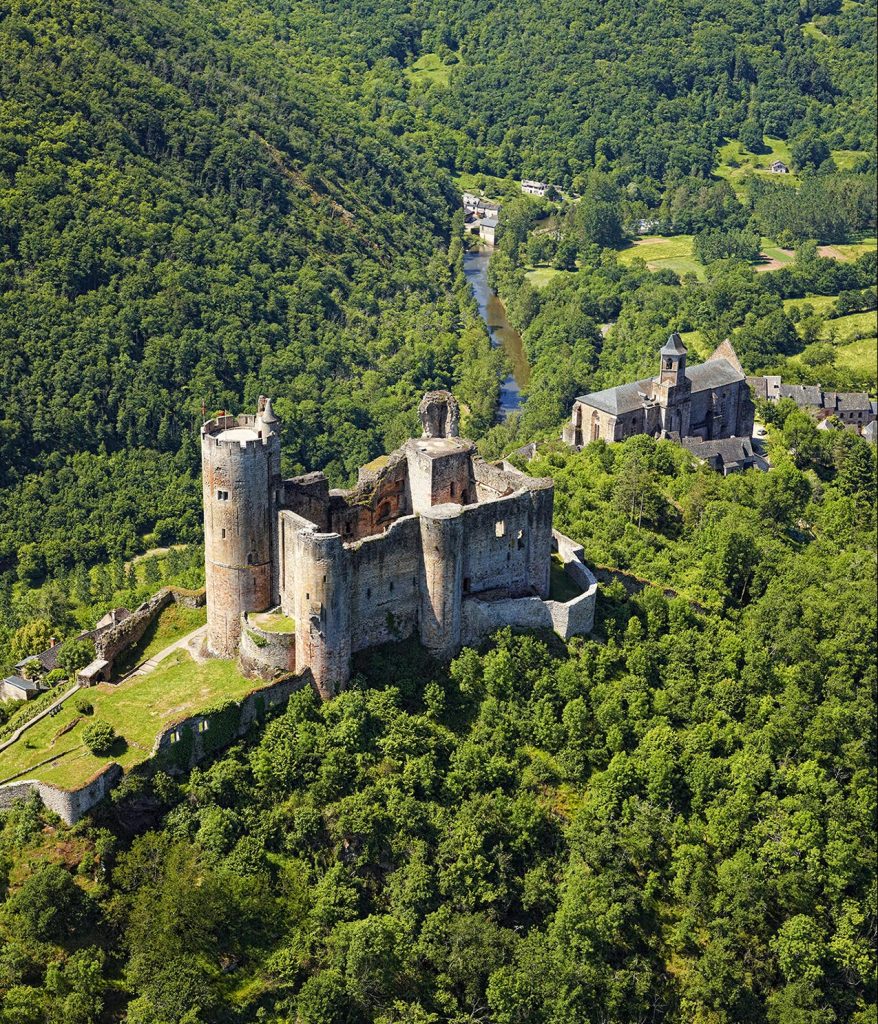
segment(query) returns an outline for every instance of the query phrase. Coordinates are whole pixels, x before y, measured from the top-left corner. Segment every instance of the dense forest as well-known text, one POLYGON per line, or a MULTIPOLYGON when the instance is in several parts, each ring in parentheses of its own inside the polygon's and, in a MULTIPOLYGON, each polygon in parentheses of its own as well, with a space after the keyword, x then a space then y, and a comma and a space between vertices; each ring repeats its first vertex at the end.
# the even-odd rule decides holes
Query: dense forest
POLYGON ((409 647, 377 651, 360 660, 352 689, 324 706, 306 689, 263 730, 186 779, 128 777, 104 809, 62 835, 37 802, 8 813, 0 838, 0 878, 9 896, 0 916, 0 1020, 5 1024, 94 1024, 126 1014, 130 1024, 392 1024, 574 1024, 652 1020, 722 1024, 869 1024, 875 1020, 874 885, 875 758, 873 629, 875 460, 872 446, 848 433, 821 432, 799 411, 780 406, 774 472, 723 479, 668 442, 636 437, 613 447, 597 441, 579 454, 548 448, 530 468, 556 476, 560 524, 584 540, 591 563, 620 565, 647 584, 630 598, 620 580, 602 589, 595 635, 569 642, 500 632, 488 645, 441 667, 409 647))
POLYGON ((376 0, 0 0, 0 667, 170 583, 199 586, 202 569, 198 429, 203 411, 244 410, 269 393, 283 422, 284 472, 325 469, 335 485, 412 433, 423 390, 451 386, 464 407, 463 428, 490 458, 541 440, 528 472, 554 477, 556 521, 602 575, 594 634, 570 641, 507 632, 443 665, 408 644, 360 656, 352 688, 325 706, 305 689, 265 726, 188 775, 131 773, 95 813, 68 829, 34 800, 0 816, 0 1024, 835 1024, 876 1024, 875 781, 875 448, 850 432, 821 430, 788 400, 762 408, 773 471, 721 478, 672 443, 639 437, 574 453, 556 441, 574 395, 654 373, 657 349, 673 329, 684 333, 694 361, 729 336, 746 370, 846 390, 875 390, 875 374, 838 363, 825 318, 876 310, 876 252, 832 260, 817 247, 875 234, 875 0, 742 0, 738 3, 376 0), (487 181, 504 203, 490 274, 532 366, 522 412, 498 425, 495 409, 506 360, 491 344, 463 274, 462 182, 487 181), (653 268, 620 252, 645 220, 669 236, 692 236, 693 272, 653 268), (769 138, 788 148, 792 181, 750 173, 719 151, 732 140, 752 156, 769 152, 769 138), (784 267, 758 275, 751 264, 767 237, 791 253, 784 267), (554 203, 521 196, 518 178, 551 180, 564 194, 554 203), (558 272, 540 288, 530 274, 535 266, 558 272))

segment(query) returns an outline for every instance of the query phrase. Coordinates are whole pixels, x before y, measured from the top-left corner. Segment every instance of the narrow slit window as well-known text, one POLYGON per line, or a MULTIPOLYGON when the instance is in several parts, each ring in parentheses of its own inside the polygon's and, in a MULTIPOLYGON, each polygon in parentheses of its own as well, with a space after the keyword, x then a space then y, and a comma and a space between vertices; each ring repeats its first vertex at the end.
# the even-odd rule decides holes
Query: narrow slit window
POLYGON ((225 539, 224 538, 226 537, 226 531, 225 529, 221 529, 221 538, 225 539))
POLYGON ((463 587, 464 593, 469 593, 471 588, 471 582, 470 578, 466 577, 463 581, 463 587))
POLYGON ((506 529, 505 526, 505 521, 501 520, 495 523, 495 535, 497 538, 501 538, 505 536, 506 529))

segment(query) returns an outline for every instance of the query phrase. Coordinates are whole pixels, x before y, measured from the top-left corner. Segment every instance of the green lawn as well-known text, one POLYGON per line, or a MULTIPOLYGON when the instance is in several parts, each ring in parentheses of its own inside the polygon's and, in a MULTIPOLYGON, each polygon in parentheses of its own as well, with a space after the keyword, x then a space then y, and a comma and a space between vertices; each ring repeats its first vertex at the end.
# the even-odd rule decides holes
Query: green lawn
POLYGON ((703 280, 706 270, 693 256, 693 235, 662 236, 654 235, 636 239, 633 243, 618 252, 618 259, 624 264, 629 264, 636 258, 643 258, 650 270, 670 269, 680 275, 691 273, 703 280))
POLYGON ((737 194, 743 192, 743 180, 748 173, 760 173, 782 182, 795 185, 799 180, 797 174, 778 175, 772 174, 768 169, 775 160, 782 160, 788 167, 792 168, 792 159, 789 147, 785 140, 765 136, 764 141, 768 152, 761 154, 749 153, 738 140, 730 140, 719 149, 714 174, 728 181, 737 194), (735 162, 740 166, 732 166, 735 162))
POLYGON ((105 683, 81 692, 68 700, 58 715, 44 719, 27 732, 16 744, 0 753, 0 781, 25 771, 24 777, 33 778, 65 788, 75 788, 86 782, 112 761, 119 763, 126 771, 149 757, 155 738, 164 727, 226 699, 239 699, 263 685, 240 675, 235 662, 215 659, 196 665, 185 652, 177 651, 152 673, 114 685, 105 683), (96 718, 109 722, 124 741, 110 757, 96 757, 88 752, 80 739, 85 726, 96 718), (94 716, 80 716, 74 706, 81 695, 94 705, 94 716), (70 731, 60 735, 62 728, 79 719, 70 731), (35 768, 47 758, 56 758, 51 763, 35 768))
POLYGON ((526 271, 525 278, 532 287, 539 290, 545 287, 553 280, 562 275, 571 274, 571 271, 565 271, 546 266, 547 267, 539 266, 526 271))
POLYGON ((406 73, 412 80, 446 87, 448 86, 453 65, 445 65, 438 54, 434 52, 429 52, 421 55, 415 63, 406 69, 406 73))
POLYGON ((146 660, 206 623, 206 608, 188 608, 182 605, 172 604, 163 610, 150 626, 138 644, 130 650, 116 668, 116 674, 120 675, 146 660))
POLYGON ((863 237, 849 243, 842 243, 819 246, 818 250, 821 255, 846 261, 855 260, 860 256, 868 252, 875 251, 878 240, 874 237, 863 237))
POLYGON ((878 313, 872 311, 868 312, 856 313, 830 320, 825 323, 821 332, 821 337, 834 339, 836 343, 842 344, 872 336, 878 333, 878 313))
POLYGON ((815 295, 802 298, 783 299, 783 306, 785 313, 794 308, 801 308, 806 305, 811 306, 814 312, 822 316, 830 315, 835 306, 837 296, 833 295, 828 296, 820 295, 815 295))
POLYGON ((249 619, 256 627, 266 632, 281 633, 290 633, 295 631, 296 624, 294 619, 281 613, 272 613, 251 613, 249 619))

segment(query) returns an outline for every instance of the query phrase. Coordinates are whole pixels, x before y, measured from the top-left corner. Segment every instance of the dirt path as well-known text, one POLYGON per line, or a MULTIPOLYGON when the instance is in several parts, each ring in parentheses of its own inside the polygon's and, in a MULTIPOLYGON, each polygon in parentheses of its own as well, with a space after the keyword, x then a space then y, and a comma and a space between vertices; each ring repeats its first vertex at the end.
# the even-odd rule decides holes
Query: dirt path
POLYGON ((81 688, 79 684, 75 684, 55 701, 17 729, 4 741, 0 745, 0 752, 1 752, 18 740, 26 731, 49 715, 54 710, 59 707, 71 696, 81 688))

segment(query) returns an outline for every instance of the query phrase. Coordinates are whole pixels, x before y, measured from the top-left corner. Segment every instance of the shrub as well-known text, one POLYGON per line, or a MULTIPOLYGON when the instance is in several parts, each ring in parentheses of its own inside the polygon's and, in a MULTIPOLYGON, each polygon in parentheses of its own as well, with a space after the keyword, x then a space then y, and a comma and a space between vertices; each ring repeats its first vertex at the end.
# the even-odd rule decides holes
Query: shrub
POLYGON ((115 731, 109 723, 98 720, 89 725, 83 732, 83 739, 90 752, 97 756, 103 756, 109 754, 116 739, 115 731))
POLYGON ((78 697, 74 702, 74 707, 77 712, 84 715, 89 715, 93 714, 94 708, 92 703, 86 697, 78 697))
POLYGON ((45 680, 46 684, 53 687, 59 683, 65 682, 68 678, 68 673, 63 669, 57 668, 52 670, 46 675, 45 680))

